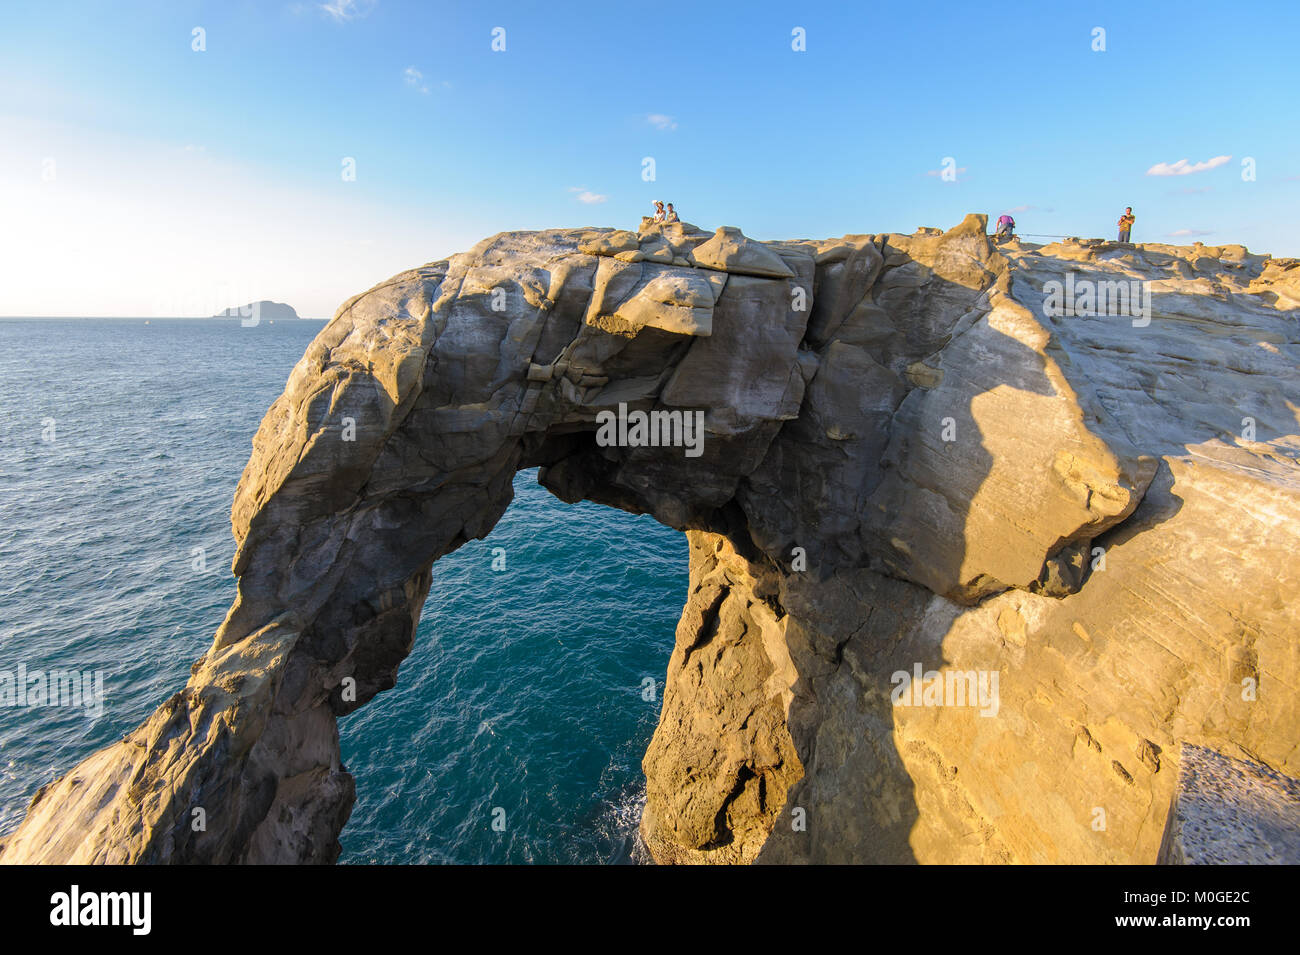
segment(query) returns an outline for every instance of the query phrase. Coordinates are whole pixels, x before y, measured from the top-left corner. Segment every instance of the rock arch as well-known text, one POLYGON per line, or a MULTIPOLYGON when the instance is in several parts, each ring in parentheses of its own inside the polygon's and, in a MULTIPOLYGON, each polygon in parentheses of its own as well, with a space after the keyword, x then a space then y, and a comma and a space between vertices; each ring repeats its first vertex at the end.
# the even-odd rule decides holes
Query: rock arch
MULTIPOLYGON (((261 424, 232 508, 239 595, 187 685, 124 740, 95 754, 36 795, 21 827, 0 846, 0 862, 332 862, 355 784, 340 762, 336 719, 396 683, 439 557, 488 532, 510 504, 514 473, 533 466, 552 493, 650 515, 690 536, 691 580, 658 731, 647 755, 648 798, 642 833, 660 861, 941 859, 953 826, 980 834, 949 852, 948 859, 1045 859, 1059 841, 1081 861, 1137 861, 1146 846, 1141 813, 1104 849, 1055 837, 1046 821, 1000 821, 997 785, 979 772, 981 747, 998 746, 994 768, 1016 765, 1015 738, 1028 754, 1058 744, 1056 722, 1040 732, 1022 724, 1037 704, 1031 671, 996 733, 952 709, 900 733, 888 704, 888 672, 898 656, 937 665, 967 656, 968 642, 1002 634, 999 666, 1024 668, 1026 635, 1085 588, 1089 545, 1132 517, 1149 488, 1162 489, 1140 527, 1166 520, 1175 463, 1159 464, 1183 436, 1168 428, 1144 443, 1115 406, 1116 368, 1035 309, 1037 254, 993 249, 980 215, 948 231, 759 244, 726 227, 709 236, 689 225, 498 234, 465 253, 403 273, 344 304, 306 352, 261 424), (703 412, 707 434, 699 457, 673 446, 601 446, 596 416, 619 410, 703 412), (777 824, 796 801, 814 820, 805 831, 777 824)), ((1214 724, 1207 699, 1117 711, 1106 744, 1197 730, 1293 765, 1278 739, 1296 717, 1293 702, 1233 725, 1214 724)), ((1245 612, 1272 673, 1291 638, 1264 597, 1245 612)), ((1137 267, 1178 273, 1185 259, 1153 250, 1137 267)), ((1054 702, 1084 726, 1087 687, 1054 702)), ((1042 770, 1027 788, 1066 793, 1062 772, 1042 770)), ((1102 269, 1096 248, 1069 246, 1058 254, 1102 269)), ((1286 303, 1240 306, 1263 325, 1286 303)), ((1131 801, 1162 795, 1163 779, 1142 780, 1131 801)), ((1276 404, 1260 413, 1272 424, 1286 420, 1276 404)), ((1252 282, 1265 266, 1244 259, 1252 282)))

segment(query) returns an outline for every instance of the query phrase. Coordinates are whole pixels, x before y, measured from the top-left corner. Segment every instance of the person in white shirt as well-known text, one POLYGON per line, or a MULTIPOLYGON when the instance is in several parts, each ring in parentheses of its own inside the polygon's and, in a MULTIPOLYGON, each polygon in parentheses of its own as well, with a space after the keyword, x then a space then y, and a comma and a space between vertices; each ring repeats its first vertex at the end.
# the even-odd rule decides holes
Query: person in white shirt
POLYGON ((664 203, 660 200, 654 200, 653 204, 656 210, 652 220, 655 222, 661 222, 665 221, 665 216, 664 203))

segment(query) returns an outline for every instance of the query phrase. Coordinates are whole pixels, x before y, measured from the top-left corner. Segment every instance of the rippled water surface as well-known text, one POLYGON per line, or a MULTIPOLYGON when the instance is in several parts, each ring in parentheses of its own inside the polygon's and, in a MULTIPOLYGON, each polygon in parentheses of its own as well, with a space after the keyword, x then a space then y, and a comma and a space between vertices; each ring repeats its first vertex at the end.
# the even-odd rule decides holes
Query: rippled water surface
MULTIPOLYGON (((103 672, 105 707, 0 706, 0 835, 16 827, 34 790, 93 751, 130 731, 186 680, 191 663, 205 651, 234 594, 229 508, 258 424, 321 322, 282 322, 244 329, 238 321, 142 320, 0 320, 0 671, 66 669, 103 672)), ((630 860, 643 789, 640 762, 657 717, 664 672, 686 586, 686 544, 681 535, 650 520, 591 504, 565 505, 536 485, 534 472, 519 474, 514 503, 488 539, 470 543, 437 563, 414 651, 401 667, 397 687, 341 721, 343 759, 357 779, 358 801, 342 837, 344 862, 620 862, 630 860)))

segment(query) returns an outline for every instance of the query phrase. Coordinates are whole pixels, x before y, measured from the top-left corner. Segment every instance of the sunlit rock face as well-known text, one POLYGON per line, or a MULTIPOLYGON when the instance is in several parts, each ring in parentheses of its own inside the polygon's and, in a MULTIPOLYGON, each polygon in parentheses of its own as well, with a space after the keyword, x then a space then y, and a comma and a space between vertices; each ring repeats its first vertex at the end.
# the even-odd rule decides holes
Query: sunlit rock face
POLYGON ((340 762, 336 719, 395 685, 439 557, 488 532, 510 503, 512 475, 531 466, 554 494, 648 514, 689 534, 690 579, 657 731, 647 753, 642 837, 659 862, 1154 862, 1185 742, 1297 774, 1300 570, 1300 381, 1300 266, 1231 247, 1133 246, 1097 241, 991 247, 980 215, 950 230, 760 243, 729 227, 711 234, 687 225, 498 234, 466 253, 403 273, 344 304, 306 352, 260 426, 232 508, 238 598, 187 685, 136 730, 42 789, 0 853, 3 862, 326 862, 335 859, 356 786, 340 762))

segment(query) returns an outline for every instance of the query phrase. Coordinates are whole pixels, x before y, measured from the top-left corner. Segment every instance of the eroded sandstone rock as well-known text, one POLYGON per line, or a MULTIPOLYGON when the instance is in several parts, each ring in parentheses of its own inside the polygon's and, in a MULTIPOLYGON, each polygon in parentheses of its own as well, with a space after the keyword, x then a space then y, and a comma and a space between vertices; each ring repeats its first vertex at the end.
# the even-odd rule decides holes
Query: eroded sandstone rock
POLYGON ((1172 795, 1182 741, 1249 755, 1277 772, 1297 776, 1297 597, 1300 507, 1297 268, 1235 247, 1132 245, 1097 240, 991 247, 978 214, 949 230, 760 244, 727 227, 711 236, 689 225, 498 234, 463 254, 402 273, 345 303, 303 356, 261 424, 232 508, 238 597, 186 686, 134 731, 43 788, 0 850, 2 862, 330 862, 355 788, 339 757, 336 718, 395 685, 439 557, 488 532, 509 504, 514 472, 532 466, 555 495, 646 513, 689 534, 692 573, 658 728, 648 752, 644 839, 660 861, 1153 862, 1172 795), (617 410, 704 413, 702 455, 671 446, 603 447, 595 441, 597 414, 617 410), (1058 315, 1048 308, 1051 282, 1143 282, 1152 306, 1145 326, 1124 315, 1058 315), (900 693, 913 672, 938 692, 900 693), (944 697, 966 685, 985 697, 944 697))

